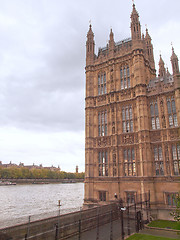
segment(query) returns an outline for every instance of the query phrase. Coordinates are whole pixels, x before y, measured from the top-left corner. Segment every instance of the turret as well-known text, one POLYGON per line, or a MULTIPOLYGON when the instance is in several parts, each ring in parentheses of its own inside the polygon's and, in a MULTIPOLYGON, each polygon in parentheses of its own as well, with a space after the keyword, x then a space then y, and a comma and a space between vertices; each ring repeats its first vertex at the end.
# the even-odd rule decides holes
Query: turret
POLYGON ((161 77, 165 76, 166 72, 164 65, 164 62, 161 56, 161 55, 160 53, 159 67, 159 76, 161 77))
POLYGON ((109 53, 111 57, 113 57, 115 45, 114 39, 114 35, 112 31, 112 28, 110 31, 110 35, 109 38, 110 36, 109 45, 109 53))
POLYGON ((173 75, 179 74, 179 69, 178 58, 174 51, 174 49, 172 46, 172 52, 171 61, 172 65, 173 75))
POLYGON ((139 19, 139 16, 137 11, 135 7, 135 4, 133 4, 133 9, 131 15, 131 34, 132 40, 140 40, 141 38, 141 27, 139 19))
POLYGON ((94 32, 93 34, 91 23, 89 26, 89 30, 87 34, 86 49, 86 66, 93 63, 94 57, 94 50, 95 46, 94 37, 94 32))
POLYGON ((152 39, 151 38, 148 32, 148 30, 146 27, 146 35, 144 40, 145 40, 146 51, 147 57, 149 60, 150 64, 153 69, 155 68, 154 56, 153 51, 153 46, 151 42, 152 39))
POLYGON ((115 44, 114 39, 114 35, 112 31, 112 29, 111 27, 110 34, 109 47, 110 49, 114 49, 115 44))

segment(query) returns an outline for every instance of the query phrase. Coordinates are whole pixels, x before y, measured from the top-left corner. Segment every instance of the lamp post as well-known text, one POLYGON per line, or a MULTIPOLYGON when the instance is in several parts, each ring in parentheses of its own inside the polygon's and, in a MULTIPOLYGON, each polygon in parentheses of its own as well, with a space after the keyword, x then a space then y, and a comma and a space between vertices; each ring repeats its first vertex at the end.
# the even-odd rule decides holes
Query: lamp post
POLYGON ((60 212, 61 202, 62 201, 58 200, 58 209, 59 207, 58 216, 58 240, 60 236, 60 212))
MULTIPOLYGON (((123 207, 123 201, 120 197, 119 202, 119 209, 120 213, 121 227, 121 234, 122 240, 124 240, 124 234, 125 236, 124 228, 124 224, 123 211, 127 210, 126 209, 126 207, 123 207)), ((117 199, 118 201, 118 197, 116 193, 114 195, 115 199, 117 199)))

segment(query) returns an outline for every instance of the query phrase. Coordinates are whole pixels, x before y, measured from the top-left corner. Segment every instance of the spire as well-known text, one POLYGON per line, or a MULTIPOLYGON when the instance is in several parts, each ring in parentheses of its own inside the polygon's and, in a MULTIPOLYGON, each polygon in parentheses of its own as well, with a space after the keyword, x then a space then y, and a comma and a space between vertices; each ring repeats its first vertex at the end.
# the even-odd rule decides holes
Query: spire
POLYGON ((109 38, 110 36, 109 45, 110 50, 113 50, 115 45, 114 39, 114 35, 111 27, 109 38))
POLYGON ((162 77, 165 75, 166 71, 164 66, 164 62, 161 56, 161 55, 160 53, 159 67, 159 76, 162 77))
POLYGON ((94 38, 94 34, 92 30, 92 25, 90 23, 89 28, 89 30, 87 34, 87 38, 89 39, 90 38, 94 38))
POLYGON ((172 53, 171 60, 173 72, 173 76, 174 75, 179 73, 179 69, 178 58, 174 51, 173 45, 172 47, 172 53))
POLYGON ((131 32, 132 40, 137 40, 141 39, 141 27, 139 19, 139 15, 137 11, 134 2, 133 4, 133 9, 131 15, 131 32))
POLYGON ((148 29, 146 27, 146 34, 145 39, 150 39, 151 41, 151 38, 148 32, 148 29))
POLYGON ((137 11, 133 0, 133 9, 131 14, 131 18, 134 17, 138 18, 139 16, 138 12, 137 11))
POLYGON ((114 41, 114 35, 112 31, 112 29, 111 27, 110 34, 110 41, 114 41))
POLYGON ((94 38, 94 34, 92 30, 92 26, 90 22, 89 29, 89 30, 87 34, 86 49, 86 63, 89 64, 93 62, 94 58, 94 53, 95 45, 94 38))

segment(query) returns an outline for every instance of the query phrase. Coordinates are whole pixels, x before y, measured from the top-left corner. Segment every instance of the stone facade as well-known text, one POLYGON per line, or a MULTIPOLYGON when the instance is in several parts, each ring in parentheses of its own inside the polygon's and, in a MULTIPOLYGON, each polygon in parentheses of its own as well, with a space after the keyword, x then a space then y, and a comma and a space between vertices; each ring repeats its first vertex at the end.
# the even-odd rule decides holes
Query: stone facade
POLYGON ((86 100, 85 113, 86 123, 85 127, 86 131, 85 148, 85 194, 84 205, 87 206, 106 203, 114 200, 114 194, 128 202, 133 202, 138 195, 150 191, 151 195, 151 202, 155 209, 170 209, 173 205, 173 197, 180 189, 180 76, 178 63, 178 59, 173 48, 171 59, 173 72, 172 76, 166 68, 160 55, 158 78, 156 72, 153 51, 153 46, 147 28, 145 36, 141 32, 141 27, 137 10, 136 9, 134 3, 131 15, 131 38, 115 43, 112 28, 110 32, 109 42, 106 47, 99 49, 98 55, 95 54, 95 48, 94 35, 91 24, 87 35, 86 50, 86 100))

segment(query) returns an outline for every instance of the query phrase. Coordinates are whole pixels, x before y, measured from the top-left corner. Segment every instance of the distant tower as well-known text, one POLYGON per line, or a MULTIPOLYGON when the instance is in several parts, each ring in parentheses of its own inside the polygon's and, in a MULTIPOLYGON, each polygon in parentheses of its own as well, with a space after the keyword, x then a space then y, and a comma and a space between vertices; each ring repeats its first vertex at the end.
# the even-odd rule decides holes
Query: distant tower
POLYGON ((78 173, 78 166, 76 166, 76 173, 78 173))

